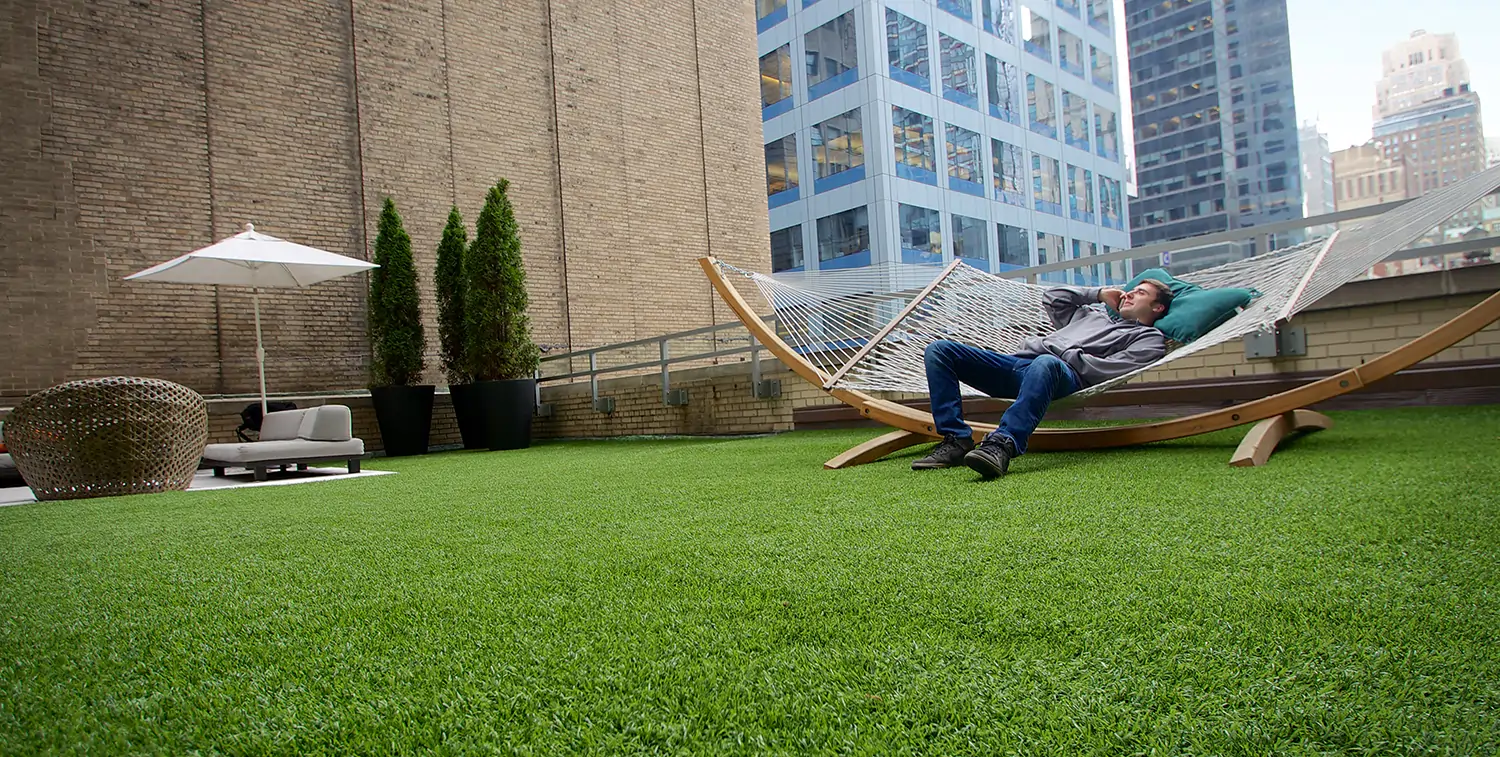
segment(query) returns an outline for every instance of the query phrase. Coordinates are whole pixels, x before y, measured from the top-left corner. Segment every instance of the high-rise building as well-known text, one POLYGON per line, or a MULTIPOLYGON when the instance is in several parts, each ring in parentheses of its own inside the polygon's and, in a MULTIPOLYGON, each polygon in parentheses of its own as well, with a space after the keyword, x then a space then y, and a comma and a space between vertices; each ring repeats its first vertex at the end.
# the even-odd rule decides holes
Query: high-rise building
POLYGON ((1376 85, 1377 100, 1374 109, 1374 117, 1377 121, 1441 97, 1446 90, 1457 90, 1459 86, 1470 82, 1468 68, 1460 54, 1456 34, 1435 34, 1416 29, 1408 39, 1384 51, 1382 55, 1382 77, 1376 85))
POLYGON ((1490 137, 1485 140, 1488 157, 1487 166, 1492 167, 1500 164, 1500 137, 1490 137))
MULTIPOLYGON (((1141 245, 1302 217, 1303 195, 1285 0, 1205 2, 1190 0, 1127 0, 1125 6, 1140 196, 1131 205, 1131 242, 1141 245)), ((1257 253, 1252 243, 1172 256, 1174 265, 1192 268, 1257 253)), ((1301 237, 1288 235, 1271 243, 1277 247, 1301 237)))
MULTIPOLYGON (((1416 197, 1428 191, 1454 183, 1485 169, 1489 160, 1484 139, 1480 97, 1470 89, 1468 68, 1461 56, 1455 34, 1431 34, 1419 29, 1410 38, 1384 51, 1382 58, 1383 77, 1376 85, 1374 143, 1393 164, 1406 166, 1407 180, 1405 188, 1408 197, 1416 197)), ((1476 206, 1458 214, 1441 226, 1444 232, 1470 228, 1480 221, 1480 208, 1476 206)))
POLYGON ((1299 130, 1299 150, 1302 166, 1302 183, 1304 194, 1303 217, 1311 217, 1334 212, 1336 205, 1334 185, 1334 165, 1326 134, 1322 133, 1315 122, 1307 122, 1299 130))
POLYGON ((1372 143, 1351 147, 1332 154, 1334 192, 1333 197, 1338 211, 1351 210, 1414 197, 1409 191, 1410 172, 1407 158, 1389 158, 1378 144, 1372 143))
POLYGON ((1122 278, 1125 269, 1086 264, 1090 256, 1129 246, 1119 118, 1121 104, 1111 0, 1056 0, 1019 3, 1008 0, 904 0, 890 4, 757 0, 767 190, 773 271, 829 270, 890 262, 937 264, 957 258, 991 272, 1077 258, 1081 266, 1053 279, 1083 283, 1122 278))
MULTIPOLYGON (((1373 136, 1387 157, 1398 163, 1405 161, 1409 167, 1408 194, 1414 197, 1461 180, 1485 169, 1487 162, 1479 96, 1462 83, 1457 91, 1449 91, 1439 98, 1391 115, 1373 124, 1373 136)), ((1478 209, 1472 209, 1455 217, 1451 223, 1469 225, 1478 221, 1478 209)))

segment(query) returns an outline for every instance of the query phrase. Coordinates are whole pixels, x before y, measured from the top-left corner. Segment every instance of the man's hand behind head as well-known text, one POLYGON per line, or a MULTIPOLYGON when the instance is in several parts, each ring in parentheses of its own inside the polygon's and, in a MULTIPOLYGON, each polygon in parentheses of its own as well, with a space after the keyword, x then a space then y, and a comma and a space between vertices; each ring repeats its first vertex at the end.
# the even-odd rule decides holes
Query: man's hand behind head
POLYGON ((1125 293, 1122 289, 1106 287, 1100 290, 1100 301, 1116 311, 1120 309, 1121 302, 1125 293))

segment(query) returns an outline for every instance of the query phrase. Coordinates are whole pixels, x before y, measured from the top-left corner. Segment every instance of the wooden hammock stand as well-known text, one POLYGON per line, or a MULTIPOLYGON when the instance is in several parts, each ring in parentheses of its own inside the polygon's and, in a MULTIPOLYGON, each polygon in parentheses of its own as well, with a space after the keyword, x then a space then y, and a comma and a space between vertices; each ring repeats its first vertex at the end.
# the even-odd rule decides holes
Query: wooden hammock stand
MULTIPOLYGON (((1253 466, 1265 463, 1281 440, 1295 431, 1325 429, 1332 425, 1331 419, 1306 407, 1359 389, 1412 366, 1474 334, 1500 318, 1500 291, 1432 331, 1361 365, 1287 391, 1226 408, 1170 420, 1104 428, 1070 429, 1039 428, 1027 443, 1031 449, 1047 451, 1113 448, 1184 438, 1255 422, 1229 461, 1232 466, 1253 466)), ((898 429, 852 448, 826 462, 825 468, 836 469, 876 461, 894 452, 938 438, 931 414, 855 390, 824 387, 831 376, 795 352, 755 314, 746 300, 723 275, 713 257, 701 257, 699 262, 714 289, 756 339, 793 371, 834 398, 857 409, 864 416, 898 429)), ((971 423, 976 441, 994 430, 994 424, 971 423)))

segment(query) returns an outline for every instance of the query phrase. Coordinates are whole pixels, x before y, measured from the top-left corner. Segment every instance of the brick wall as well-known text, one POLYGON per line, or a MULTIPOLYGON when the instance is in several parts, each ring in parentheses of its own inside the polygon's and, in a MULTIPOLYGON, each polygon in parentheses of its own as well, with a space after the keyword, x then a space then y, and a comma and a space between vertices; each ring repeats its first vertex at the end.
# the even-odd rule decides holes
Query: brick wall
MULTIPOLYGON (((348 4, 337 0, 305 0, 295 3, 204 3, 202 37, 206 52, 206 90, 210 186, 215 239, 239 232, 248 221, 267 233, 354 257, 364 258, 357 111, 348 4)), ((330 282, 304 291, 271 290, 260 295, 268 387, 339 386, 362 383, 365 374, 364 275, 330 282)), ((220 321, 224 342, 224 392, 254 391, 256 384, 252 308, 247 291, 225 287, 220 294, 220 321)), ((143 326, 112 339, 110 352, 92 370, 112 370, 131 361, 139 339, 154 325, 182 320, 180 314, 142 310, 143 326)), ((142 250, 148 259, 169 258, 181 252, 158 249, 142 250)), ((140 283, 129 286, 143 295, 158 291, 158 284, 140 283)), ((171 3, 187 14, 198 3, 171 3)), ((160 158, 141 165, 149 173, 160 158)))
POLYGON ((164 250, 188 249, 210 236, 211 201, 208 191, 207 122, 201 88, 204 74, 201 22, 196 9, 173 8, 164 3, 12 2, 2 5, 5 61, 0 67, 0 116, 6 134, 0 145, 0 336, 7 358, 0 362, 0 394, 13 395, 36 390, 66 378, 125 372, 102 369, 124 340, 134 344, 128 372, 176 377, 193 386, 216 391, 217 338, 214 327, 215 300, 212 290, 168 286, 147 291, 122 283, 121 277, 161 257, 164 250), (168 312, 177 317, 157 323, 159 314, 168 312))
MULTIPOLYGON (((111 374, 155 375, 208 393, 247 392, 256 387, 250 295, 244 290, 122 282, 123 276, 239 231, 247 220, 268 233, 367 259, 383 197, 395 196, 414 244, 431 356, 437 354, 432 260, 449 207, 458 204, 471 230, 488 186, 508 177, 521 231, 535 336, 541 344, 582 348, 710 324, 725 317, 692 259, 708 251, 748 268, 768 268, 756 77, 753 4, 746 0, 704 0, 652 8, 587 0, 530 0, 501 4, 468 0, 276 0, 253 4, 182 0, 21 0, 0 6, 0 128, 0 287, 1 399, 17 397, 64 380, 111 374)), ((365 276, 298 291, 261 293, 269 388, 282 393, 360 387, 366 381, 365 276)), ((434 356, 426 378, 441 381, 434 356)))
MULTIPOLYGON (((436 297, 431 273, 435 270, 436 244, 427 242, 440 239, 449 209, 457 203, 448 85, 450 56, 446 54, 447 28, 442 3, 361 3, 353 19, 358 71, 358 159, 363 168, 362 218, 371 256, 385 197, 393 197, 413 242, 425 335, 430 344, 437 345, 436 297)), ((443 381, 436 361, 431 361, 424 379, 435 382, 443 381)), ((478 210, 471 210, 464 218, 471 227, 478 210)))
MULTIPOLYGON (((511 180, 510 198, 515 207, 527 273, 533 336, 542 345, 570 344, 585 337, 569 334, 569 312, 592 295, 587 288, 571 286, 567 280, 569 259, 579 253, 573 239, 563 234, 562 198, 578 188, 561 185, 557 170, 559 150, 599 150, 602 144, 560 141, 556 138, 551 27, 546 0, 521 0, 503 3, 440 0, 446 14, 449 105, 451 109, 453 169, 458 204, 464 214, 470 237, 487 189, 503 177, 511 180)), ((436 344, 436 331, 431 332, 428 343, 436 344)), ((435 247, 436 237, 427 246, 435 247)))

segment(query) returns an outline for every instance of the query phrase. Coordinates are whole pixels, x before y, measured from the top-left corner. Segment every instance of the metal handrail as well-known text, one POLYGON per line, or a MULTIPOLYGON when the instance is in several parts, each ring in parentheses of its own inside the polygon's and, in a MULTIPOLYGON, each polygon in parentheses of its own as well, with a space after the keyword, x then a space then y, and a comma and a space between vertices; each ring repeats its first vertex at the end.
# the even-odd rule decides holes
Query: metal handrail
MULTIPOLYGON (((665 365, 745 354, 761 348, 757 346, 747 346, 727 350, 699 353, 692 355, 672 357, 628 364, 601 369, 587 370, 545 377, 542 381, 560 381, 570 379, 587 377, 596 374, 631 371, 658 367, 665 365)), ((668 335, 660 341, 665 341, 672 336, 668 335)))
MULTIPOLYGON (((537 382, 536 407, 542 407, 541 384, 548 382, 560 382, 588 378, 594 407, 597 411, 612 412, 613 404, 600 405, 599 377, 606 374, 630 372, 656 368, 660 370, 663 402, 669 405, 686 403, 686 395, 676 396, 671 390, 670 370, 672 365, 705 360, 713 360, 749 354, 752 373, 752 392, 761 392, 760 346, 752 334, 746 333, 744 339, 749 341, 749 346, 717 348, 719 331, 745 328, 741 322, 734 321, 648 338, 640 339, 562 354, 543 357, 540 362, 545 363, 587 357, 589 369, 542 377, 540 364, 535 375, 537 382), (602 368, 597 363, 601 353, 651 345, 658 345, 659 355, 658 359, 602 368), (709 351, 679 356, 670 355, 669 341, 714 334, 714 348, 709 351)), ((775 315, 761 316, 767 323, 776 321, 775 315)))
MULTIPOLYGON (((657 343, 664 339, 678 339, 696 336, 742 325, 736 321, 701 327, 690 330, 652 337, 617 343, 555 355, 548 356, 541 358, 542 362, 554 361, 570 357, 580 357, 607 351, 612 351, 657 343)), ((761 317, 766 321, 774 320, 774 316, 769 315, 761 317)))

